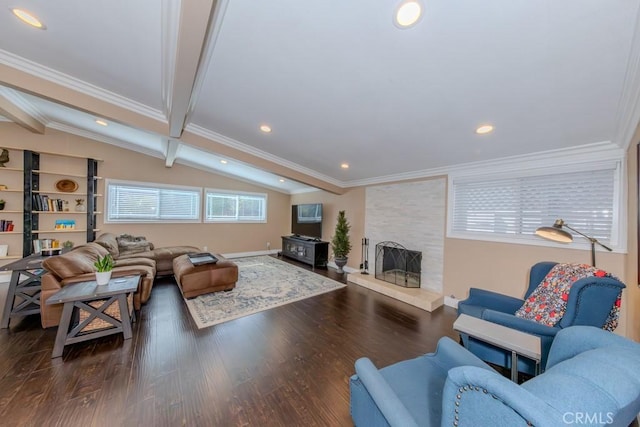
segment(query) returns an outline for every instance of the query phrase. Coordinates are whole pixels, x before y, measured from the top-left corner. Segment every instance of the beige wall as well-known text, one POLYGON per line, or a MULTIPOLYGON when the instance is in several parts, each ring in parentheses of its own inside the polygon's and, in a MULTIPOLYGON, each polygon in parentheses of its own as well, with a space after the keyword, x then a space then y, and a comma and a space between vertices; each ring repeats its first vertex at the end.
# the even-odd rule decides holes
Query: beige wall
MULTIPOLYGON (((346 217, 351 226, 350 233, 350 241, 352 245, 352 249, 348 257, 348 262, 347 266, 358 269, 361 261, 361 240, 364 234, 365 202, 365 192, 363 187, 350 189, 344 195, 338 195, 322 191, 317 191, 293 195, 291 197, 291 204, 318 203, 323 203, 323 209, 322 240, 330 242, 334 232, 339 210, 345 210, 346 217)), ((333 258, 330 247, 330 258, 333 258)), ((290 209, 288 216, 290 222, 290 209)))
MULTIPOLYGON (((267 224, 206 224, 202 223, 186 224, 104 224, 102 215, 98 215, 98 227, 102 232, 127 233, 138 235, 144 235, 157 246, 188 244, 202 248, 206 245, 210 251, 229 253, 260 251, 265 250, 268 241, 274 249, 280 247, 280 236, 289 232, 290 196, 223 176, 176 164, 171 168, 166 168, 163 159, 156 158, 55 130, 48 129, 45 135, 33 134, 11 123, 0 123, 0 146, 10 148, 78 155, 105 160, 98 165, 99 176, 106 178, 152 182, 253 192, 267 193, 268 199, 267 224)), ((98 209, 104 211, 104 198, 98 198, 98 209)), ((99 184, 99 192, 104 195, 104 179, 99 184)))

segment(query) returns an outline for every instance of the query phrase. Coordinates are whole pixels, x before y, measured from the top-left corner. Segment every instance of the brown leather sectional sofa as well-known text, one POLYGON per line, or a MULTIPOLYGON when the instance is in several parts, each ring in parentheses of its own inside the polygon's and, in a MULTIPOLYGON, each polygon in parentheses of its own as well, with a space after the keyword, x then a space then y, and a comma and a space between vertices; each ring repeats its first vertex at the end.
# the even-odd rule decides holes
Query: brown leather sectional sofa
MULTIPOLYGON (((94 280, 96 270, 93 264, 97 259, 109 253, 114 260, 114 269, 111 277, 119 277, 134 274, 139 274, 143 277, 140 286, 133 299, 135 309, 139 310, 142 304, 147 302, 150 296, 155 276, 173 274, 173 259, 181 255, 192 252, 199 252, 199 248, 190 246, 181 246, 167 247, 154 249, 152 244, 137 246, 134 250, 120 251, 128 247, 118 244, 118 237, 111 233, 104 233, 93 242, 78 247, 65 254, 50 257, 43 262, 43 267, 48 271, 42 278, 42 286, 41 301, 45 301, 62 287, 67 284, 85 281, 94 280)), ((42 326, 46 328, 58 325, 62 312, 62 304, 56 305, 47 305, 43 303, 40 308, 42 326)))

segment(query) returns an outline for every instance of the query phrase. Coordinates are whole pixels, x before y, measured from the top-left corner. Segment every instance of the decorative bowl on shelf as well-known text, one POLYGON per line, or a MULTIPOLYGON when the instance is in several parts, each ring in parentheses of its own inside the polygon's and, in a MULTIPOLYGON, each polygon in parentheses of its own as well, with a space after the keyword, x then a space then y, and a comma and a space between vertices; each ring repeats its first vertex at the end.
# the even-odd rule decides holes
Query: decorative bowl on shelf
POLYGON ((65 192, 70 192, 68 193, 75 192, 78 188, 79 187, 78 183, 72 180, 68 179, 64 179, 56 182, 55 186, 58 191, 65 192))

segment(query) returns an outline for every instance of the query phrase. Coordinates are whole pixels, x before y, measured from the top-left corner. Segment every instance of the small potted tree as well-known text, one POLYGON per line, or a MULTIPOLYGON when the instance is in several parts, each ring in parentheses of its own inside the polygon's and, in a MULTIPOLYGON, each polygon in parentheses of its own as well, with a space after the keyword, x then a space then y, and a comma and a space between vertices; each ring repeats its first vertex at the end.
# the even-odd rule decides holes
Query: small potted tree
POLYGON ((351 245, 349 235, 350 226, 346 218, 344 209, 338 214, 334 237, 333 235, 331 243, 335 263, 338 267, 337 273, 344 273, 343 267, 347 264, 348 256, 351 249, 351 245))
POLYGON ((98 259, 94 264, 96 268, 96 281, 98 285, 107 285, 111 277, 112 272, 113 268, 113 260, 110 254, 108 254, 103 257, 98 259))

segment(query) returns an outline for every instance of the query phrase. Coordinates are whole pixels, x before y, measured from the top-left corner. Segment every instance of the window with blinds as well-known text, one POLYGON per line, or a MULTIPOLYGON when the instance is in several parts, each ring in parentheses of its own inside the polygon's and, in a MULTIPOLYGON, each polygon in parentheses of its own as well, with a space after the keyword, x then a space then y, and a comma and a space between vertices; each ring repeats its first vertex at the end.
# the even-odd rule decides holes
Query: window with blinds
MULTIPOLYGON (((619 209, 619 164, 611 164, 599 169, 562 173, 550 173, 542 175, 516 176, 496 178, 476 178, 468 176, 452 179, 450 198, 449 225, 449 236, 505 241, 528 240, 541 243, 541 239, 533 234, 539 226, 552 226, 555 220, 561 218, 570 226, 606 244, 613 245, 617 244, 617 217, 619 209)), ((577 236, 575 242, 579 242, 581 238, 577 236)))
POLYGON ((118 181, 108 180, 106 184, 107 189, 106 222, 119 222, 123 223, 136 222, 197 222, 201 221, 200 210, 201 188, 176 186, 162 184, 118 181))
POLYGON ((205 222, 266 222, 267 195, 259 193, 242 193, 236 192, 232 193, 214 189, 205 189, 206 204, 205 211, 205 222))

